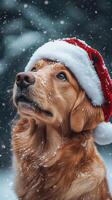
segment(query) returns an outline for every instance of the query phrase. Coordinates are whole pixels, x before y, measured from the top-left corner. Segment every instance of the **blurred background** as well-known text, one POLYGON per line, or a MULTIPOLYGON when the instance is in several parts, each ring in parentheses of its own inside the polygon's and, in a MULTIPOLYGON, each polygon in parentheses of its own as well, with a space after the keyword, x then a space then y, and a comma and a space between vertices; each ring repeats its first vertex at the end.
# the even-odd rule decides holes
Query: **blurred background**
MULTIPOLYGON (((16 111, 15 110, 12 103, 12 90, 16 73, 24 70, 24 68, 35 49, 41 45, 49 40, 58 38, 73 37, 75 36, 81 39, 86 41, 87 43, 100 51, 104 58, 111 75, 112 73, 112 1, 110 0, 49 0, 0 0, 0 199, 3 200, 7 199, 12 200, 16 199, 13 193, 13 176, 14 172, 12 172, 11 161, 12 152, 11 149, 11 125, 16 111)), ((108 175, 111 192, 112 190, 112 145, 98 147, 106 164, 108 171, 108 175)))

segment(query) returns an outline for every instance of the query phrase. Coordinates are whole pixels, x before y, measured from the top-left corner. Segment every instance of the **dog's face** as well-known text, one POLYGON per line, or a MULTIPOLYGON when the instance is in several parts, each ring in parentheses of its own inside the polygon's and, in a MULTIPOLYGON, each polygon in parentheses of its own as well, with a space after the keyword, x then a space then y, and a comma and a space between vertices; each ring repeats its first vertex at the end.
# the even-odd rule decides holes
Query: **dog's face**
POLYGON ((68 123, 75 132, 79 132, 83 130, 92 129, 96 126, 98 122, 103 120, 103 114, 101 109, 93 107, 83 91, 74 77, 68 69, 62 64, 56 62, 45 60, 41 60, 36 63, 30 71, 17 74, 15 83, 14 88, 13 96, 14 102, 17 108, 20 115, 25 118, 29 118, 34 119, 43 123, 52 124, 59 124, 64 122, 68 123), (93 119, 93 115, 96 116, 95 120, 93 119), (88 124, 86 123, 88 119, 88 124))

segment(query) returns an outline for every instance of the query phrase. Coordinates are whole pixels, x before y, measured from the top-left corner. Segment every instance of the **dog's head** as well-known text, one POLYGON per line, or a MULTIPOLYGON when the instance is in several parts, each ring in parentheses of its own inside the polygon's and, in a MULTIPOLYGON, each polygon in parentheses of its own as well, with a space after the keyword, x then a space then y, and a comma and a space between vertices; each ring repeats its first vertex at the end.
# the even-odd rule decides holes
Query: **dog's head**
POLYGON ((72 74, 63 64, 56 62, 48 60, 39 60, 31 69, 30 71, 26 72, 22 72, 17 74, 15 82, 13 95, 14 103, 19 113, 23 118, 27 118, 32 119, 41 123, 50 124, 58 127, 61 123, 64 127, 64 123, 75 132, 87 131, 96 128, 99 122, 104 121, 104 116, 101 107, 94 107, 91 102, 88 98, 85 93, 81 88, 74 76, 72 74))

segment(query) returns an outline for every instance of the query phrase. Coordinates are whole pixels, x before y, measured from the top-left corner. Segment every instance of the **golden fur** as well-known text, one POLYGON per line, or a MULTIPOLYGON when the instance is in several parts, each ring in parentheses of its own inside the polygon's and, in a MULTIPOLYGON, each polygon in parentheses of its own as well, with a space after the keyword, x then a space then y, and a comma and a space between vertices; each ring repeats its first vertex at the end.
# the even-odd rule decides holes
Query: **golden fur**
POLYGON ((37 102, 43 109, 51 112, 54 116, 48 116, 48 113, 38 111, 25 103, 19 102, 17 106, 15 99, 18 91, 15 83, 13 98, 19 114, 20 116, 13 127, 12 141, 14 157, 16 168, 16 173, 15 190, 17 195, 20 200, 107 200, 111 200, 106 178, 106 173, 104 164, 95 146, 92 134, 93 129, 102 121, 104 121, 104 117, 102 109, 99 107, 93 107, 90 101, 87 97, 85 93, 80 87, 78 83, 69 70, 62 64, 45 60, 41 60, 32 68, 31 72, 25 72, 25 73, 35 77, 35 83, 27 88, 24 94, 33 101, 37 102), (66 73, 67 81, 60 80, 55 76, 60 72, 66 73))

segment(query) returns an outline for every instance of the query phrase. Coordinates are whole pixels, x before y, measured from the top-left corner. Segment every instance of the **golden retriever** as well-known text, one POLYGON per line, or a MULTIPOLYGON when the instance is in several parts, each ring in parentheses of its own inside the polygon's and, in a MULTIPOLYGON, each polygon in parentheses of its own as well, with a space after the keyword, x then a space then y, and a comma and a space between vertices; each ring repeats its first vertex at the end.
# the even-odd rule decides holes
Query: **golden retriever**
POLYGON ((48 60, 39 60, 36 64, 30 71, 17 74, 13 94, 14 103, 20 116, 13 127, 12 141, 14 157, 16 168, 16 173, 15 190, 19 200, 25 200, 111 200, 111 198, 106 178, 106 171, 102 160, 95 146, 92 131, 100 122, 104 121, 104 115, 101 107, 94 107, 72 74, 63 64, 48 60))

